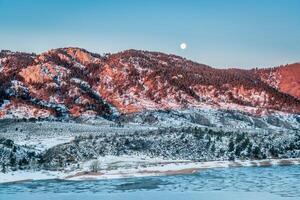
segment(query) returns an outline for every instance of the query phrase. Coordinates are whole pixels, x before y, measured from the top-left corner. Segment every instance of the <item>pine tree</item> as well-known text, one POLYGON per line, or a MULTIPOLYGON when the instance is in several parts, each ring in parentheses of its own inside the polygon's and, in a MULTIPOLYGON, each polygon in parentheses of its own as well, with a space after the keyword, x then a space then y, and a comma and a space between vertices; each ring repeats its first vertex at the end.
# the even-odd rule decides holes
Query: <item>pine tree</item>
POLYGON ((16 158, 12 152, 10 154, 10 166, 14 167, 16 164, 16 158))
POLYGON ((3 162, 2 165, 1 173, 2 171, 2 173, 6 173, 6 166, 3 162))
POLYGON ((232 138, 230 138, 229 145, 228 146, 228 150, 229 152, 233 152, 234 150, 234 146, 235 146, 232 138))

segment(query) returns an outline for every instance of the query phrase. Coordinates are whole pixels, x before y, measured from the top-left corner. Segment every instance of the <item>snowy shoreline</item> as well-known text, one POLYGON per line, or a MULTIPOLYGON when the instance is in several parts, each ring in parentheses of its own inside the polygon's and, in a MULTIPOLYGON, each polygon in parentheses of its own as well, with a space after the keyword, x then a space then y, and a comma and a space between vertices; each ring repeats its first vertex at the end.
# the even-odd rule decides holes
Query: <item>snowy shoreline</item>
POLYGON ((190 174, 204 170, 216 168, 248 167, 264 167, 273 166, 296 165, 300 165, 300 158, 282 159, 274 159, 238 161, 218 161, 196 162, 185 160, 167 160, 159 158, 124 156, 106 156, 98 159, 101 164, 101 169, 97 173, 89 171, 88 167, 93 160, 83 163, 82 164, 82 168, 77 170, 55 171, 49 171, 43 170, 39 171, 27 170, 21 170, 4 173, 0 173, 0 183, 14 183, 41 180, 49 180, 53 179, 77 181, 98 180, 128 178, 154 176, 174 175, 185 174, 190 174))
POLYGON ((212 168, 218 168, 283 165, 300 164, 300 133, 296 131, 284 132, 255 130, 251 132, 235 130, 227 131, 211 128, 194 126, 188 127, 159 127, 139 125, 127 125, 123 127, 115 127, 108 124, 87 124, 60 122, 20 122, 5 124, 0 132, 0 163, 2 163, 0 175, 0 183, 16 182, 27 180, 46 180, 50 179, 73 180, 91 180, 121 178, 185 174, 212 168), (99 165, 96 171, 91 169, 91 163, 98 159, 99 165))

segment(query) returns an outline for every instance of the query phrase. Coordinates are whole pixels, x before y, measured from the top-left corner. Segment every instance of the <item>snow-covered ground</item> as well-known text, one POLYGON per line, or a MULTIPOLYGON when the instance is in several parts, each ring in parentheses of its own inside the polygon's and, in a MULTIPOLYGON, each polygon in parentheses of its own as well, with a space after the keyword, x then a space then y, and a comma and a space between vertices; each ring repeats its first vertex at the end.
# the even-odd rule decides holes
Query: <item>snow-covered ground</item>
POLYGON ((259 130, 264 132, 269 130, 276 131, 285 131, 292 130, 292 131, 300 129, 300 120, 299 115, 295 114, 289 114, 281 112, 275 112, 271 114, 267 115, 258 116, 254 115, 250 115, 246 113, 229 110, 224 110, 208 108, 184 108, 186 109, 181 109, 165 111, 149 111, 138 113, 129 114, 126 116, 124 121, 127 123, 129 122, 137 124, 150 124, 154 126, 165 127, 181 127, 188 126, 209 127, 210 129, 219 130, 221 129, 225 131, 237 130, 251 132, 259 130))
POLYGON ((48 149, 57 145, 69 142, 77 136, 92 135, 97 135, 113 133, 122 133, 124 134, 131 133, 137 130, 152 130, 157 128, 152 126, 146 125, 131 124, 125 125, 120 128, 116 126, 111 126, 110 123, 103 120, 89 120, 84 123, 66 122, 53 122, 49 121, 31 122, 16 122, 9 124, 5 126, 1 126, 0 133, 0 137, 2 137, 13 140, 15 144, 20 145, 25 145, 30 147, 40 152, 48 149))
POLYGON ((67 179, 70 180, 104 179, 119 178, 137 177, 150 176, 166 175, 185 174, 192 173, 203 170, 213 168, 241 167, 262 166, 284 165, 295 164, 300 164, 300 159, 286 159, 282 160, 278 159, 273 159, 254 161, 221 161, 199 162, 195 162, 187 160, 166 160, 162 158, 156 158, 132 156, 106 156, 98 158, 100 165, 100 173, 95 175, 91 174, 83 174, 79 172, 85 171, 89 171, 91 164, 96 160, 89 161, 82 164, 82 168, 73 172, 70 172, 67 179))
POLYGON ((273 159, 254 161, 256 160, 238 161, 222 161, 200 162, 194 162, 187 160, 166 160, 162 158, 152 158, 145 156, 107 156, 96 159, 100 162, 99 171, 94 173, 90 171, 90 166, 96 160, 92 160, 67 167, 64 171, 44 171, 46 170, 38 171, 25 171, 27 170, 9 172, 4 174, 0 172, 0 183, 11 182, 52 179, 77 180, 93 180, 138 177, 150 176, 171 175, 192 173, 212 168, 244 167, 259 166, 287 165, 300 164, 300 159, 273 159))

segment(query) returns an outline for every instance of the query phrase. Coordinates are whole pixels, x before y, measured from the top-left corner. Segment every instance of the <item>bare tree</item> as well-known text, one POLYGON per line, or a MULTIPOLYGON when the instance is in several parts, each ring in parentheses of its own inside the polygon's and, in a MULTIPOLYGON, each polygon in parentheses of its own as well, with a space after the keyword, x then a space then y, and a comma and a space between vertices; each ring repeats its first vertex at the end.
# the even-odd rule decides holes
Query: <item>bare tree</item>
POLYGON ((92 172, 98 172, 100 169, 100 162, 98 160, 94 160, 94 162, 93 160, 90 166, 91 173, 92 172))

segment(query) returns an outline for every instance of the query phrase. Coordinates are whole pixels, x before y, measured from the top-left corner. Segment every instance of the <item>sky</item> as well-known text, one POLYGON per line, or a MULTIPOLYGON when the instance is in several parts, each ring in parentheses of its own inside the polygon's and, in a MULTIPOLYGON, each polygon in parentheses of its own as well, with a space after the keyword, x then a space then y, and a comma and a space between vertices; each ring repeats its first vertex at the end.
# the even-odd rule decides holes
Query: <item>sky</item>
POLYGON ((65 0, 0 0, 0 49, 40 53, 54 48, 65 47, 79 47, 102 54, 108 52, 112 53, 130 49, 138 49, 156 51, 179 55, 197 62, 220 68, 231 67, 249 68, 256 67, 268 67, 300 61, 300 0, 177 0, 65 0), (185 50, 180 49, 180 44, 184 42, 188 45, 185 50))

